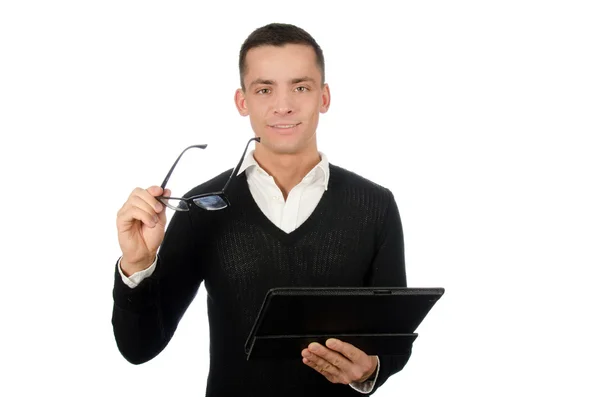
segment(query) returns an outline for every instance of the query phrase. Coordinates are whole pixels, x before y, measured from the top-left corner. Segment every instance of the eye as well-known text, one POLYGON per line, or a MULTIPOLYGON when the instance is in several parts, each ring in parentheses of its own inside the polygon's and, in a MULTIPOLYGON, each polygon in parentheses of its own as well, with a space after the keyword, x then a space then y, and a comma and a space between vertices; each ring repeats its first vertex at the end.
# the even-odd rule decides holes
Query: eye
POLYGON ((308 90, 308 88, 304 86, 300 86, 296 88, 296 91, 303 92, 309 91, 308 90))
POLYGON ((257 94, 261 94, 261 95, 270 93, 270 89, 266 88, 262 88, 264 89, 259 89, 257 92, 257 94))

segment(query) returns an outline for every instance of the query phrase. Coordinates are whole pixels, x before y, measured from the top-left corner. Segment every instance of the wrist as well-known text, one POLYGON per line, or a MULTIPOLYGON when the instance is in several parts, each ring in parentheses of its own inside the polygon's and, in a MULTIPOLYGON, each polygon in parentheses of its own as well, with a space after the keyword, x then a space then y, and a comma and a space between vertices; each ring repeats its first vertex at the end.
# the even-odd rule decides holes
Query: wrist
POLYGON ((358 383, 362 383, 375 380, 377 372, 378 364, 378 360, 376 356, 368 356, 371 360, 372 364, 372 368, 371 369, 364 377, 357 381, 358 383))
POLYGON ((145 270, 151 266, 155 259, 155 254, 154 256, 146 258, 142 260, 134 261, 129 260, 129 258, 122 256, 120 263, 121 270, 126 277, 130 277, 133 274, 145 270))

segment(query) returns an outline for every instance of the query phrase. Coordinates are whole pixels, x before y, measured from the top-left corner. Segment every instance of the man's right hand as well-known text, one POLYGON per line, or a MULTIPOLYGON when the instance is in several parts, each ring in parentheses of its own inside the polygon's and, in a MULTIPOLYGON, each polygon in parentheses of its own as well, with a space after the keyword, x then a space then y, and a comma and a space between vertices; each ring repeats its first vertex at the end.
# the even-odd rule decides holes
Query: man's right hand
POLYGON ((170 196, 171 192, 166 188, 163 195, 163 189, 158 186, 152 186, 147 189, 135 188, 130 195, 128 199, 117 214, 118 241, 122 252, 121 267, 124 274, 129 277, 134 273, 148 268, 154 261, 159 247, 164 237, 166 222, 165 206, 155 198, 162 195, 170 196))

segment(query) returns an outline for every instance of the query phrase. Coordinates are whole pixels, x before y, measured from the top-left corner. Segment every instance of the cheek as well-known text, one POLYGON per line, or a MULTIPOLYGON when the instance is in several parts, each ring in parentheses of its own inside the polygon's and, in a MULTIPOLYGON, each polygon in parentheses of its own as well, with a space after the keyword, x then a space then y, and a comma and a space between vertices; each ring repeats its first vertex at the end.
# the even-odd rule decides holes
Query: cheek
POLYGON ((263 119, 266 117, 269 111, 269 105, 265 99, 261 101, 253 101, 252 103, 248 103, 247 106, 248 111, 251 118, 256 120, 263 119))
POLYGON ((318 121, 320 113, 320 108, 318 107, 314 108, 311 108, 311 113, 310 111, 309 117, 312 122, 314 122, 318 121))
POLYGON ((253 129, 257 132, 261 131, 263 134, 266 130, 266 125, 268 118, 267 113, 264 109, 260 108, 253 107, 248 109, 250 114, 248 114, 250 123, 253 129))

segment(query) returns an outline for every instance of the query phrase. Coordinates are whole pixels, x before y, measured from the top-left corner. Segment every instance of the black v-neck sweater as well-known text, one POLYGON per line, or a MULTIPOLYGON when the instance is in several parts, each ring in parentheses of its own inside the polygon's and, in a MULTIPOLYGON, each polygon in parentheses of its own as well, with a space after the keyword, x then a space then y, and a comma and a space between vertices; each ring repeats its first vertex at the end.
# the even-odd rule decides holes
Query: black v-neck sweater
MULTIPOLYGON (((132 363, 143 363, 153 358, 165 348, 173 335, 181 318, 194 298, 201 283, 205 282, 210 329, 210 369, 207 382, 206 396, 356 396, 361 394, 346 385, 330 383, 324 376, 302 363, 300 351, 297 359, 277 361, 246 361, 244 345, 267 292, 270 288, 296 286, 323 287, 379 286, 406 286, 402 229, 398 209, 392 194, 389 190, 342 168, 330 164, 330 176, 328 188, 310 217, 289 235, 277 227, 263 214, 250 193, 245 173, 233 178, 227 193, 232 206, 220 211, 197 210, 174 213, 159 251, 156 271, 132 290, 122 282, 119 272, 115 269, 113 328, 118 347, 124 357, 132 363)), ((401 370, 411 355, 408 351, 404 356, 381 356, 379 373, 374 392, 391 375, 401 370)), ((220 190, 230 174, 230 170, 193 189, 186 196, 220 190)))

